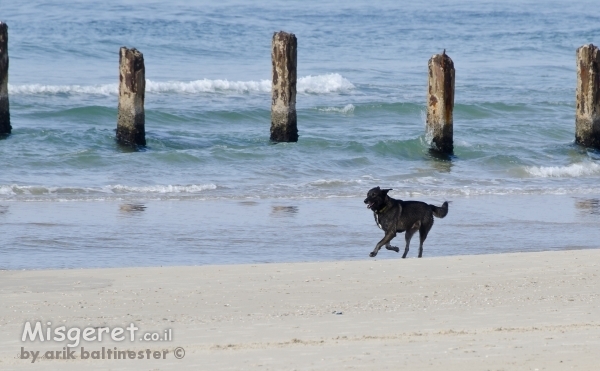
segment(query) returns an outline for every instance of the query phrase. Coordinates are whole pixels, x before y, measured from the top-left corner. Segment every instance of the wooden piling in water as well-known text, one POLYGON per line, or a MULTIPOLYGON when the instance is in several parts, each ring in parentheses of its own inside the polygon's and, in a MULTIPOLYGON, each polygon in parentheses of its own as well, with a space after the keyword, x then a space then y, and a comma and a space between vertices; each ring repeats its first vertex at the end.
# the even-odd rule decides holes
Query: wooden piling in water
POLYGON ((118 118, 116 134, 116 138, 118 142, 129 145, 146 145, 145 134, 145 113, 144 109, 145 87, 145 68, 143 54, 135 49, 129 49, 121 46, 119 59, 120 69, 119 97, 118 108, 118 118))
POLYGON ((272 41, 272 95, 270 140, 277 142, 297 142, 298 136, 296 106, 297 59, 297 40, 295 35, 281 31, 274 33, 272 41))
POLYGON ((455 85, 455 71, 453 61, 445 52, 439 54, 433 55, 428 63, 429 70, 428 85, 428 93, 427 116, 426 121, 428 134, 432 136, 432 144, 433 148, 441 152, 449 154, 453 153, 453 116, 455 85))
POLYGON ((10 121, 9 101, 8 92, 8 70, 9 66, 8 49, 8 26, 4 23, 0 21, 0 135, 10 134, 12 129, 10 121))
POLYGON ((576 112, 576 142, 582 145, 600 149, 600 49, 592 44, 582 46, 576 50, 577 66, 576 112))

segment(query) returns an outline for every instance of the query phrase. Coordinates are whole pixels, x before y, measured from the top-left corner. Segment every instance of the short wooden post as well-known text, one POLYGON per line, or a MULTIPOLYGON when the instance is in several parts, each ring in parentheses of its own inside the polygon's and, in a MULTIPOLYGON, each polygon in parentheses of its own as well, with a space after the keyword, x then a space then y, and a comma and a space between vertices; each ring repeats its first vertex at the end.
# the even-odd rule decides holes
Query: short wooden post
POLYGON ((582 145, 591 147, 600 148, 600 52, 598 47, 591 44, 579 47, 576 52, 577 64, 576 114, 576 128, 575 132, 576 142, 582 145))
POLYGON ((270 140, 277 142, 297 142, 298 136, 296 106, 297 59, 297 40, 295 35, 281 31, 273 34, 272 43, 272 71, 273 75, 272 92, 271 121, 271 130, 270 140))
POLYGON ((447 56, 445 51, 441 54, 437 54, 432 56, 428 63, 429 71, 428 88, 427 130, 432 139, 432 144, 435 149, 441 152, 451 154, 453 151, 453 116, 455 85, 455 71, 453 62, 449 56, 447 56))
POLYGON ((10 134, 12 129, 10 122, 9 100, 8 93, 8 71, 9 65, 8 48, 8 26, 4 23, 0 21, 0 135, 10 134))
POLYGON ((118 118, 116 136, 117 141, 124 144, 133 145, 146 145, 145 134, 145 113, 144 109, 145 87, 145 70, 143 54, 135 49, 129 49, 121 46, 119 59, 120 67, 119 101, 118 104, 118 118))

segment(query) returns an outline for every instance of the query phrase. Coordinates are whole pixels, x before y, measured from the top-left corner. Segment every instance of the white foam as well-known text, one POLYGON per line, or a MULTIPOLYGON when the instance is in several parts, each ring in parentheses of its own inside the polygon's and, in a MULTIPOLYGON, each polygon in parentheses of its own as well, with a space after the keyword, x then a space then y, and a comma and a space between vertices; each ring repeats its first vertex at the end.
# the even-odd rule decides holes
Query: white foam
POLYGON ((111 185, 104 188, 115 193, 139 193, 143 194, 152 193, 166 194, 173 193, 198 193, 207 190, 213 190, 218 187, 214 184, 204 184, 200 185, 165 185, 143 186, 139 187, 120 185, 111 185))
POLYGON ((0 185, 0 195, 8 196, 13 195, 16 193, 13 191, 12 186, 4 185, 0 185))
POLYGON ((208 190, 213 190, 217 188, 216 184, 168 185, 141 186, 111 185, 97 188, 93 187, 89 188, 67 187, 27 186, 12 184, 14 185, 0 185, 0 195, 5 196, 28 195, 59 195, 57 194, 82 195, 95 194, 99 193, 106 194, 165 194, 188 193, 193 194, 202 192, 208 190))
POLYGON ((118 95, 118 84, 93 85, 88 86, 74 85, 42 85, 38 84, 16 85, 8 84, 8 90, 10 95, 55 95, 59 94, 82 95, 118 95))
POLYGON ((362 184, 367 182, 370 180, 356 179, 345 180, 339 179, 317 179, 319 180, 312 181, 308 183, 306 183, 310 186, 332 186, 343 185, 362 184))
POLYGON ((303 77, 298 79, 297 84, 297 92, 299 93, 320 94, 338 92, 347 92, 356 88, 355 86, 347 79, 336 73, 331 73, 331 74, 303 77))
MULTIPOLYGON (((485 196, 525 195, 564 195, 577 194, 581 195, 596 194, 600 191, 600 187, 563 187, 553 188, 531 187, 516 188, 504 187, 479 188, 459 187, 444 189, 421 189, 418 191, 397 187, 391 195, 397 198, 406 199, 416 197, 438 197, 442 200, 448 197, 462 197, 485 196)), ((361 195, 357 193, 357 197, 361 195)))
MULTIPOLYGON (((232 81, 220 79, 212 80, 207 79, 188 81, 172 81, 160 82, 146 79, 146 93, 153 94, 169 93, 178 94, 223 93, 235 94, 266 93, 271 93, 271 80, 249 81, 232 81)), ((91 85, 48 85, 34 84, 18 85, 8 84, 9 95, 55 95, 59 94, 78 95, 99 95, 103 96, 118 95, 118 83, 113 84, 91 85)), ((348 91, 355 88, 353 84, 337 73, 302 77, 297 80, 297 93, 304 94, 323 94, 348 91)))
MULTIPOLYGON (((208 192, 219 187, 211 184, 182 186, 178 185, 152 186, 135 187, 120 185, 102 187, 80 188, 0 185, 0 201, 35 202, 51 201, 55 202, 132 200, 141 201, 179 199, 202 200, 291 199, 363 198, 367 189, 375 185, 372 181, 329 179, 321 179, 302 184, 283 184, 273 185, 276 191, 267 190, 263 192, 258 189, 248 189, 246 193, 232 192, 208 192)), ((492 187, 478 188, 474 187, 426 188, 395 184, 388 184, 395 190, 389 194, 393 197, 406 200, 410 199, 431 198, 440 202, 457 197, 520 195, 596 195, 600 193, 600 186, 571 186, 546 188, 542 187, 492 187)))
POLYGON ((318 108, 319 111, 328 112, 333 112, 345 114, 350 114, 354 112, 355 106, 351 104, 349 104, 341 108, 337 107, 318 108))
POLYGON ((533 166, 524 168, 528 173, 535 177, 549 178, 552 177, 576 177, 594 175, 600 174, 600 166, 598 163, 590 162, 584 162, 580 163, 577 163, 566 166, 548 167, 541 166, 537 167, 533 166))
POLYGON ((146 85, 146 92, 151 93, 183 93, 187 94, 210 93, 222 92, 223 93, 235 93, 240 94, 256 92, 266 93, 271 91, 271 83, 269 80, 251 81, 245 81, 212 80, 205 79, 186 82, 171 81, 167 82, 158 82, 147 80, 146 85))

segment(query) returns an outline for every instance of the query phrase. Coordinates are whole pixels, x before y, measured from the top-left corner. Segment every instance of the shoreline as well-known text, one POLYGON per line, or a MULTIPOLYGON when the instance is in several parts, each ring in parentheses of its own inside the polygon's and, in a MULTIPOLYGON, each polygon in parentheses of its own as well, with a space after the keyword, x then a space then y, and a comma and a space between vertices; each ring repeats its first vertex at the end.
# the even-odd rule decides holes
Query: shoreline
MULTIPOLYGON (((373 221, 373 213, 366 208, 361 197, 348 199, 228 201, 180 201, 37 203, 16 203, 0 202, 0 233, 6 237, 0 249, 0 269, 98 268, 142 266, 190 266, 300 262, 359 261, 365 259, 383 235, 373 221)), ((600 240, 600 195, 525 195, 461 197, 451 200, 449 214, 443 219, 437 219, 424 245, 424 257, 467 255, 597 248, 595 241, 600 240)), ((381 251, 378 259, 397 260, 401 257, 395 252, 381 251)), ((408 258, 416 256, 419 238, 413 238, 408 258)), ((440 206, 443 200, 427 197, 413 198, 440 206)), ((391 243, 403 249, 404 239, 401 233, 391 243)))
MULTIPOLYGON (((265 265, 269 266, 283 264, 283 265, 322 264, 353 263, 374 261, 399 262, 415 259, 420 259, 416 256, 409 256, 405 259, 401 258, 402 253, 397 253, 387 252, 383 246, 379 253, 386 252, 391 256, 380 256, 380 253, 374 258, 360 258, 340 260, 327 260, 305 261, 258 262, 250 263, 245 262, 235 263, 192 265, 128 266, 102 267, 76 267, 56 268, 10 269, 0 268, 0 272, 49 272, 82 271, 82 272, 99 270, 103 271, 118 270, 133 270, 158 269, 201 268, 208 267, 233 269, 237 267, 243 268, 260 266, 265 265)), ((492 252, 475 253, 477 254, 429 256, 424 255, 422 259, 432 259, 455 258, 459 259, 469 257, 514 255, 540 253, 561 253, 594 250, 600 250, 600 242, 598 247, 575 247, 558 250, 513 251, 496 253, 492 252)), ((418 241, 416 249, 411 243, 410 252, 415 253, 418 249, 418 241)))
POLYGON ((116 268, 25 271, 0 271, 0 292, 3 298, 0 308, 0 367, 11 369, 53 368, 62 370, 91 369, 202 369, 321 370, 414 368, 432 370, 473 370, 495 368, 563 369, 567 367, 594 368, 596 363, 595 350, 600 343, 600 297, 598 293, 600 249, 454 256, 413 259, 199 266, 192 267, 116 268), (165 359, 87 360, 46 360, 32 364, 15 357, 23 346, 27 350, 62 350, 66 342, 20 342, 25 322, 38 320, 73 327, 125 327, 133 322, 142 331, 172 331, 172 342, 83 342, 76 347, 78 356, 81 345, 91 352, 100 348, 137 351, 168 351, 165 359), (185 349, 185 358, 175 360, 173 351, 178 347, 185 349))

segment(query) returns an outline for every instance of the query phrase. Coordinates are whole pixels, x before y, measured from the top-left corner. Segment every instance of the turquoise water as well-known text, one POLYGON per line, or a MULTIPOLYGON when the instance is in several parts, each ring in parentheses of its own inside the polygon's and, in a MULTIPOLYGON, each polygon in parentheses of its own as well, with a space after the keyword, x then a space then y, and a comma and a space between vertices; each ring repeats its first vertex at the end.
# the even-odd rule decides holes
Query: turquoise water
POLYGON ((123 202, 246 200, 258 201, 343 198, 361 198, 373 185, 394 188, 395 197, 424 199, 432 202, 477 196, 569 195, 593 198, 600 194, 600 152, 574 145, 574 126, 576 78, 575 49, 586 43, 600 43, 600 13, 595 2, 512 1, 504 2, 444 1, 424 3, 336 1, 321 4, 299 1, 219 2, 149 1, 57 1, 21 3, 2 3, 1 20, 9 25, 11 136, 0 141, 0 205, 32 201, 123 202), (269 144, 270 110, 271 36, 279 29, 295 33, 298 39, 298 109, 299 143, 269 144), (444 49, 454 62, 457 74, 454 122, 455 157, 448 159, 431 155, 424 124, 428 58, 444 49), (121 147, 114 142, 117 112, 118 49, 122 46, 135 47, 144 54, 146 70, 146 148, 135 152, 121 147))

